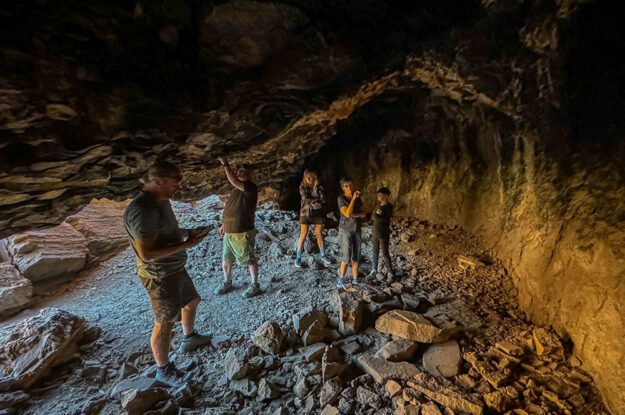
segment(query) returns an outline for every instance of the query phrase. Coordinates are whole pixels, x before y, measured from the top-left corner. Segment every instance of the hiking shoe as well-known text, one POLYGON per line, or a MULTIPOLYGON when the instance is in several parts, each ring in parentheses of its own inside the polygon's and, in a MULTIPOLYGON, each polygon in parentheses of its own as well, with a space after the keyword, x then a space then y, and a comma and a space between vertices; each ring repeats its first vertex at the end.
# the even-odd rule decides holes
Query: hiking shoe
POLYGON ((178 350, 179 353, 188 353, 195 350, 199 347, 207 344, 211 342, 212 336, 210 333, 204 334, 194 333, 193 335, 188 337, 184 337, 180 343, 178 350))
POLYGON ((341 277, 339 277, 337 284, 337 289, 343 288, 344 286, 344 279, 341 277))
POLYGON ((331 265, 332 263, 329 258, 328 258, 324 255, 320 255, 320 258, 323 263, 327 266, 331 265))
POLYGON ((296 258, 295 261, 295 267, 300 268, 302 268, 302 261, 301 256, 300 258, 296 258))
POLYGON ((354 285, 359 285, 359 284, 358 280, 354 278, 353 280, 352 278, 351 284, 354 285))
POLYGON ((366 278, 371 279, 375 277, 376 277, 377 273, 378 272, 374 269, 372 269, 366 277, 366 278))
POLYGON ((223 281, 214 291, 214 294, 218 295, 222 295, 228 292, 233 289, 232 282, 227 282, 223 281))
POLYGON ((250 298, 255 296, 261 293, 259 282, 254 284, 251 284, 244 292, 242 295, 246 298, 250 298))
POLYGON ((388 283, 392 283, 393 282, 395 278, 395 274, 392 272, 388 272, 387 275, 386 280, 388 283))
POLYGON ((155 378, 156 380, 165 384, 171 387, 176 387, 180 386, 186 382, 192 377, 193 373, 177 369, 174 363, 170 362, 164 369, 157 368, 157 372, 155 378))

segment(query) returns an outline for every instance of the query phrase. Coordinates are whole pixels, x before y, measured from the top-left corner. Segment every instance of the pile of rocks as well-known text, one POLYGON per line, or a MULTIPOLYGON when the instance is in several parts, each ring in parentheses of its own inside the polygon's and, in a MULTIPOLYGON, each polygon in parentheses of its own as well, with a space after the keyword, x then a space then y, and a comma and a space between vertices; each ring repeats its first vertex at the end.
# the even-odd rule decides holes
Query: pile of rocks
POLYGON ((86 267, 122 250, 128 246, 128 239, 123 228, 123 212, 128 202, 116 202, 104 199, 95 199, 78 213, 67 218, 66 222, 54 227, 38 230, 33 230, 12 236, 0 242, 0 258, 5 258, 6 262, 0 263, 0 316, 13 314, 30 305, 33 294, 32 283, 43 284, 63 282, 71 278, 86 267))

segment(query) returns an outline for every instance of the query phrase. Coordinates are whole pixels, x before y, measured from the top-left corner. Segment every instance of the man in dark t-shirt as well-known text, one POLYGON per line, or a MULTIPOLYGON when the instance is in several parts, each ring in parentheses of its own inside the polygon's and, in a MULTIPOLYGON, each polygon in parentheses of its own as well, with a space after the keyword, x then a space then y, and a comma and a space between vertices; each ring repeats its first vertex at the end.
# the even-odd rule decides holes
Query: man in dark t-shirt
POLYGON ((358 272, 361 244, 361 221, 365 218, 365 214, 362 210, 362 203, 360 199, 360 192, 353 189, 353 182, 349 179, 343 178, 340 182, 343 193, 337 200, 340 213, 339 228, 339 239, 342 255, 337 286, 340 290, 343 286, 348 265, 351 265, 352 275, 352 285, 358 285, 358 272))
POLYGON ((388 201, 390 194, 390 190, 386 187, 381 187, 377 192, 378 204, 372 213, 373 229, 372 246, 373 244, 373 259, 372 268, 368 277, 372 277, 376 276, 378 267, 378 256, 381 248, 382 253, 382 260, 387 271, 387 282, 393 282, 394 274, 389 253, 390 231, 390 222, 393 211, 393 205, 388 201))
POLYGON ((179 190, 182 176, 178 167, 165 161, 159 161, 150 167, 143 181, 143 189, 130 203, 124 213, 124 225, 137 259, 137 265, 139 280, 149 296, 155 321, 150 343, 157 366, 156 379, 171 386, 178 386, 186 381, 191 373, 178 370, 168 357, 174 323, 181 320, 184 337, 178 349, 179 353, 186 353, 210 342, 211 336, 197 333, 194 328, 196 311, 200 298, 185 268, 187 257, 186 250, 198 244, 207 234, 209 228, 181 229, 169 201, 179 190))
POLYGON ((219 231, 223 237, 222 267, 224 274, 224 281, 213 291, 219 295, 224 294, 232 289, 232 267, 234 260, 241 265, 247 265, 251 276, 252 283, 243 294, 247 298, 255 296, 261 293, 258 278, 258 266, 254 251, 255 247, 255 240, 257 232, 255 228, 255 214, 258 197, 257 187, 252 181, 252 170, 248 167, 242 167, 235 173, 224 158, 219 158, 228 180, 233 187, 225 206, 223 214, 223 223, 219 231))

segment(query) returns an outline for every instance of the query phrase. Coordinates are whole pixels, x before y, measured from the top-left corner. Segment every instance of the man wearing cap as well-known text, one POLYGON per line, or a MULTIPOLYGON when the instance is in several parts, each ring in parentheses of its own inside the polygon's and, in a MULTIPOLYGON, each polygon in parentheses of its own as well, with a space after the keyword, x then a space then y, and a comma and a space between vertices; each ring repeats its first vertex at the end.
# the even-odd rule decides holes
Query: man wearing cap
POLYGON ((187 257, 186 250, 198 244, 207 234, 209 228, 181 229, 169 201, 180 189, 181 173, 177 166, 165 161, 158 161, 149 168, 146 176, 142 181, 144 189, 133 199, 124 212, 124 225, 137 259, 138 274, 140 282, 147 291, 155 320, 150 343, 157 366, 156 379, 171 386, 178 386, 188 379, 192 373, 178 370, 168 357, 172 332, 175 322, 181 321, 184 335, 179 347, 179 352, 186 353, 210 342, 211 336, 199 334, 194 330, 196 310, 201 299, 185 268, 187 257))
POLYGON ((393 282, 394 274, 389 253, 390 231, 390 222, 393 211, 393 205, 388 201, 390 194, 390 190, 386 187, 382 187, 377 190, 377 195, 378 203, 372 214, 373 228, 373 235, 372 239, 373 249, 373 260, 371 272, 368 276, 370 278, 376 276, 378 267, 378 256, 381 248, 382 253, 382 259, 387 271, 387 282, 393 282))
POLYGON ((251 279, 251 285, 244 291, 243 296, 249 298, 261 293, 258 278, 258 266, 255 254, 255 240, 257 232, 255 228, 255 214, 258 197, 257 187, 252 181, 252 169, 248 166, 242 166, 235 172, 224 158, 217 158, 224 168, 226 176, 233 188, 224 207, 223 218, 223 223, 220 228, 220 232, 223 237, 222 268, 224 273, 224 281, 214 290, 215 294, 221 295, 226 293, 232 289, 232 268, 234 261, 249 268, 251 279))

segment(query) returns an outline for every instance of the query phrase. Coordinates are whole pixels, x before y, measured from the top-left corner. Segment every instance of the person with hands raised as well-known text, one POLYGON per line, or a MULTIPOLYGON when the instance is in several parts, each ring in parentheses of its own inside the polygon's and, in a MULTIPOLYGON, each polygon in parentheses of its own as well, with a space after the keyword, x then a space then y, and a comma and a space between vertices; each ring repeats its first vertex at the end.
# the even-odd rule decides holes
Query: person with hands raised
POLYGON ((360 197, 362 192, 353 190, 353 182, 347 178, 341 178, 340 183, 343 193, 337 200, 340 213, 339 226, 339 242, 342 255, 337 286, 340 290, 344 285, 344 280, 348 266, 351 266, 352 274, 352 285, 358 285, 358 273, 361 245, 361 222, 367 216, 363 209, 360 197))

